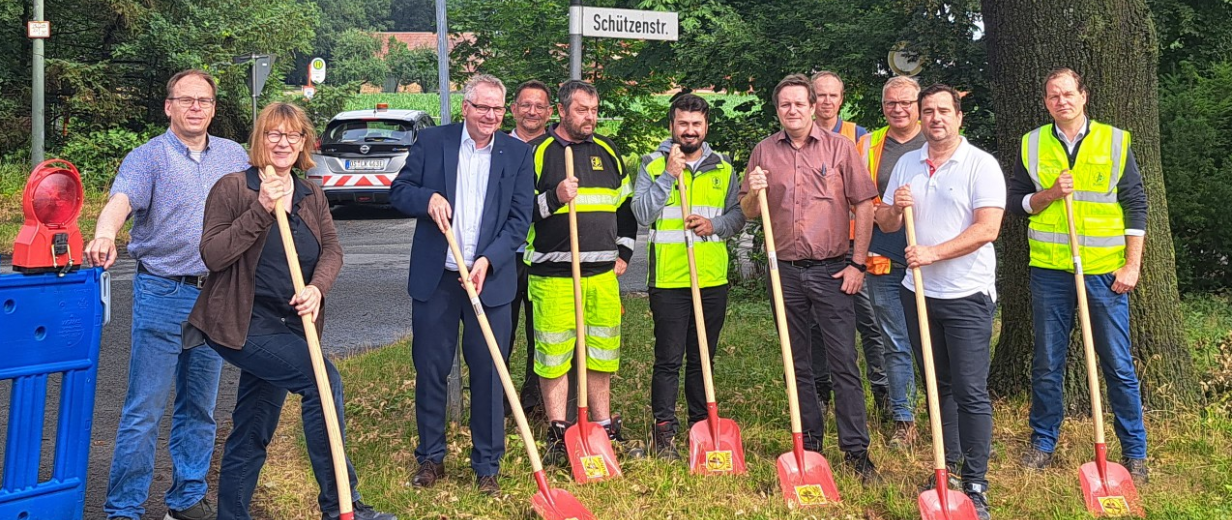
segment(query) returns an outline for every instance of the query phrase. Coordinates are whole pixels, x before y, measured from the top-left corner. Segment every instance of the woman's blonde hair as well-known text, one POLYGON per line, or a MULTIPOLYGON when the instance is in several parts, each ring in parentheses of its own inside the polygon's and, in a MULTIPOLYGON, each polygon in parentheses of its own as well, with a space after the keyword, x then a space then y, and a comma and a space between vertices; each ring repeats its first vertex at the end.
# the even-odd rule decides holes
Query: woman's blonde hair
POLYGON ((303 133, 302 141, 303 147, 294 166, 305 172, 316 165, 311 156, 311 149, 315 141, 315 131, 312 123, 302 108, 292 103, 274 102, 266 106, 258 115, 250 139, 250 165, 262 169, 270 163, 268 154, 272 145, 266 140, 266 133, 275 129, 282 125, 287 131, 303 133))

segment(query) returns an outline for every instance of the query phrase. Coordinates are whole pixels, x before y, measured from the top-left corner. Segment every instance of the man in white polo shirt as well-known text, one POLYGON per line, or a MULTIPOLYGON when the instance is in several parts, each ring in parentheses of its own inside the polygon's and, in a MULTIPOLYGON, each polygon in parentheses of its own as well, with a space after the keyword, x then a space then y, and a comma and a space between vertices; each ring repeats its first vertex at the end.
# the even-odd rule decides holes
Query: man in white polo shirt
MULTIPOLYGON (((894 232, 903 226, 903 207, 914 207, 918 245, 906 247, 907 266, 920 268, 924 284, 946 448, 946 464, 953 470, 961 463, 962 490, 970 497, 981 520, 988 520, 986 472, 991 443, 992 409, 987 387, 993 317, 995 310, 995 255, 992 242, 997 238, 1006 201, 1006 184, 1000 167, 994 157, 968 143, 960 134, 962 115, 959 93, 947 85, 934 85, 919 93, 921 122, 927 142, 921 149, 903 155, 895 167, 885 193, 894 193, 894 202, 877 207, 875 220, 883 231, 894 232)), ((912 271, 907 271, 900 294, 916 359, 923 359, 912 271)))

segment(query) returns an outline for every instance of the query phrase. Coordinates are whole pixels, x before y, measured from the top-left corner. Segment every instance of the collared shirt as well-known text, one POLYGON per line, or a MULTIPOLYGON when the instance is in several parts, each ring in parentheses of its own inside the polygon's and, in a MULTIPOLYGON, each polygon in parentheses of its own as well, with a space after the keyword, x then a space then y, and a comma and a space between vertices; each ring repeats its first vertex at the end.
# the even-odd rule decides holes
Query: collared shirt
MULTIPOLYGON (((809 259, 820 260, 843 257, 849 250, 849 213, 854 205, 876 197, 877 190, 853 143, 846 138, 813 124, 802 148, 796 150, 785 130, 775 133, 758 143, 749 157, 748 171, 760 166, 767 174, 767 199, 779 259, 789 261, 809 259)), ((741 200, 749 191, 747 174, 739 189, 741 200)))
POLYGON ((1068 154, 1073 155, 1078 144, 1086 135, 1089 131, 1089 119, 1084 116, 1081 127, 1075 136, 1073 140, 1070 140, 1057 124, 1053 126, 1054 133, 1066 148, 1068 154))
MULTIPOLYGON (((474 262, 488 183, 494 139, 490 139, 486 146, 476 149, 476 142, 471 136, 464 122, 459 152, 457 178, 451 225, 461 248, 465 263, 469 268, 474 262)), ((458 271, 458 265, 451 251, 447 255, 445 265, 446 269, 458 271)))
POLYGON ((205 275, 208 271, 199 254, 205 199, 215 182, 226 174, 247 170, 248 154, 237 142, 209 135, 199 161, 192 160, 189 149, 170 129, 129 153, 121 164, 111 189, 111 195, 125 193, 132 209, 133 224, 127 249, 130 255, 140 262, 153 274, 166 277, 205 275))
MULTIPOLYGON (((955 238, 974 223, 975 210, 981 208, 1004 208, 1006 203, 1006 184, 999 163, 989 154, 968 143, 965 137, 949 159, 936 167, 931 176, 928 161, 928 144, 915 151, 904 154, 895 167, 886 191, 891 194, 904 184, 910 185, 914 204, 914 215, 917 243, 926 246, 934 246, 955 238)), ((986 243, 972 253, 921 267, 926 297, 942 299, 956 299, 984 292, 996 300, 995 283, 996 260, 993 243, 986 243)), ((914 292, 913 273, 908 269, 902 284, 914 292)))

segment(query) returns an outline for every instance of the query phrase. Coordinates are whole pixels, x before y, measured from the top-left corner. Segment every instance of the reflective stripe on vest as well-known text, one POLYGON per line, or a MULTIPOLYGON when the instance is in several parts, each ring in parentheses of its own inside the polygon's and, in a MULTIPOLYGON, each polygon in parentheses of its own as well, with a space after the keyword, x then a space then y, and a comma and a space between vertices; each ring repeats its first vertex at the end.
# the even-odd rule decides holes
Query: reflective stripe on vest
MULTIPOLYGON (((652 225, 647 239, 649 260, 648 286, 658 288, 690 288, 686 243, 686 237, 691 238, 696 262, 699 287, 712 287, 727 284, 728 256, 726 241, 715 235, 700 237, 685 228, 678 181, 673 183, 667 202, 652 225)), ((693 172, 686 168, 681 177, 688 188, 692 213, 712 220, 722 215, 731 183, 732 165, 720 158, 712 169, 708 165, 699 172, 693 172)), ((644 167, 653 181, 665 173, 666 158, 662 153, 656 152, 643 158, 644 167)), ((715 164, 707 158, 706 165, 715 164)))
MULTIPOLYGON (((615 213, 622 204, 632 196, 632 186, 629 178, 623 175, 623 163, 612 148, 604 140, 596 139, 592 141, 606 151, 612 157, 622 181, 618 189, 579 186, 577 195, 574 200, 577 213, 615 213)), ((536 227, 532 224, 528 233, 526 250, 531 264, 549 262, 571 262, 571 255, 570 251, 557 251, 541 252, 534 249, 536 227)), ((550 132, 545 141, 539 144, 534 152, 535 179, 537 184, 543 172, 545 155, 556 139, 550 132)), ((588 251, 580 253, 580 262, 613 262, 619 258, 619 251, 605 251, 588 251)), ((547 199, 537 192, 535 199, 538 213, 542 215, 547 213, 547 199)), ((617 237, 616 245, 634 249, 636 240, 626 237, 617 237)), ((551 214, 559 215, 568 213, 568 204, 564 204, 551 214)))
MULTIPOLYGON (((1072 166, 1065 146, 1054 134, 1053 125, 1045 125, 1023 136, 1021 158, 1037 191, 1051 188, 1062 171, 1069 169, 1074 181, 1074 221, 1084 272, 1091 275, 1111 273, 1125 264, 1124 217, 1118 198, 1117 184, 1126 166, 1131 133, 1092 120, 1072 166)), ((1073 272, 1074 266, 1069 243, 1068 224, 1064 202, 1059 200, 1029 218, 1028 233, 1031 266, 1073 272)))

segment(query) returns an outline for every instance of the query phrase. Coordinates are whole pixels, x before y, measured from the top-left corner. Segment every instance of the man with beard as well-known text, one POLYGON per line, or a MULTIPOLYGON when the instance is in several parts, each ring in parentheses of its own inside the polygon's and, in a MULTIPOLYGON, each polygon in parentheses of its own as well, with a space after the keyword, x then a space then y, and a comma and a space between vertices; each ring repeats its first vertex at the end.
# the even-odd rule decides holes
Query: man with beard
POLYGON ((572 365, 577 331, 573 290, 568 203, 576 199, 578 238, 586 324, 587 372, 577 377, 587 377, 590 420, 604 427, 617 450, 626 456, 641 457, 642 450, 622 437, 620 416, 610 413, 610 381, 619 366, 621 311, 618 277, 624 273, 633 253, 637 224, 631 209, 631 184, 615 145, 609 138, 595 134, 599 105, 598 91, 589 83, 571 79, 560 87, 557 98, 561 122, 531 143, 535 160, 536 193, 526 255, 529 268, 528 289, 532 303, 535 326, 535 372, 539 376, 545 411, 550 422, 544 464, 560 465, 567 460, 564 439, 568 391, 572 378, 565 377, 572 365), (566 178, 566 147, 572 148, 575 178, 566 178))
MULTIPOLYGON (((515 89, 511 112, 516 123, 509 135, 524 142, 533 141, 545 133, 547 121, 551 118, 553 110, 550 100, 550 91, 542 81, 530 80, 521 84, 515 89)), ((528 264, 524 261, 525 243, 518 250, 517 274, 518 286, 512 306, 511 321, 510 351, 505 360, 507 365, 518 332, 517 327, 520 311, 524 310, 526 344, 529 350, 533 348, 534 340, 533 331, 534 324, 531 303, 528 293, 528 264)), ((520 391, 520 401, 528 416, 537 421, 542 421, 544 417, 538 379, 534 371, 534 356, 528 354, 523 385, 520 391)), ((505 402, 506 416, 510 414, 508 402, 505 402)))
POLYGON ((709 105, 703 98, 693 94, 682 94, 669 107, 669 121, 672 138, 662 143, 656 152, 642 157, 633 200, 633 212, 640 224, 650 227, 648 284, 650 306, 654 320, 655 356, 651 393, 651 403, 655 424, 652 440, 656 457, 679 461, 683 457, 674 444, 679 425, 675 414, 681 358, 687 358, 685 387, 689 427, 707 416, 697 329, 693 311, 690 276, 687 258, 685 234, 692 233, 709 353, 712 360, 724 320, 727 300, 728 255, 725 240, 739 232, 745 223, 737 198, 739 179, 729 160, 712 150, 706 142, 709 105), (684 216, 678 182, 686 183, 692 213, 684 216))

